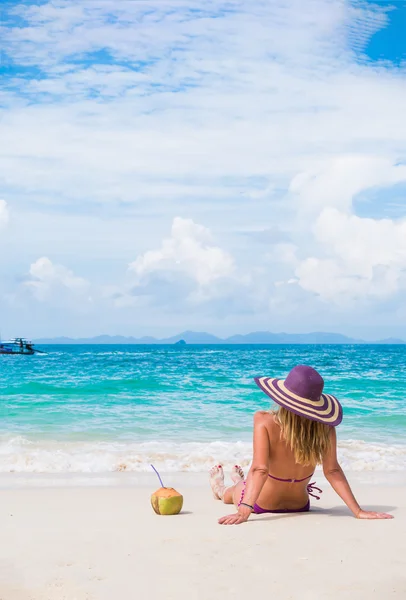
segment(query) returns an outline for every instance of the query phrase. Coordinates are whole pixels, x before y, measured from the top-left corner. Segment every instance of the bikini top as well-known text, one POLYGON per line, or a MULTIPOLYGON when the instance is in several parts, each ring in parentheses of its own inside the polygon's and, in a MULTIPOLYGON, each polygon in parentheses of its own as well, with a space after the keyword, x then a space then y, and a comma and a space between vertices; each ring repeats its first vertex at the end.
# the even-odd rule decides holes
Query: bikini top
MULTIPOLYGON (((312 473, 312 474, 302 479, 284 479, 276 477, 268 473, 268 477, 275 480, 283 482, 292 483, 297 483, 302 482, 312 477, 314 473, 312 473)), ((320 493, 322 493, 321 489, 315 486, 315 482, 313 482, 308 484, 307 489, 307 490, 309 494, 310 495, 318 500, 320 499, 320 496, 318 496, 313 493, 315 490, 320 493)))

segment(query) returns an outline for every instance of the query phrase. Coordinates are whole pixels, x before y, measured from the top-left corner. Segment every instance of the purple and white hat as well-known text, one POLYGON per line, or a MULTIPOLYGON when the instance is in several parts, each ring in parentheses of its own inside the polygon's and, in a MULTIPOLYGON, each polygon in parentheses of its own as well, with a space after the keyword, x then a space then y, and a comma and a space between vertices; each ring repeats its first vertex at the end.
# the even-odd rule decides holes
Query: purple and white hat
POLYGON ((294 413, 300 416, 332 426, 337 426, 341 423, 343 416, 342 406, 335 396, 323 393, 324 381, 320 374, 311 367, 303 365, 298 365, 292 369, 284 381, 280 379, 265 377, 258 377, 254 379, 257 385, 273 400, 281 406, 294 413))

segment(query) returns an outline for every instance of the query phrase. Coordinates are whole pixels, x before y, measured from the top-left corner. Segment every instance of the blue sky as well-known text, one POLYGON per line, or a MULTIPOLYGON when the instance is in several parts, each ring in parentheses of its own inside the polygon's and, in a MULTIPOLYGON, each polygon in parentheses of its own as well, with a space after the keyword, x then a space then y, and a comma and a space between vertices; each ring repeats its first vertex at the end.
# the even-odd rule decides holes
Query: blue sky
POLYGON ((370 61, 386 61, 400 67, 406 60, 406 2, 402 0, 397 0, 393 2, 369 2, 372 6, 378 6, 387 10, 386 14, 387 18, 386 25, 369 38, 364 52, 370 61))
POLYGON ((390 336, 406 337, 406 124, 403 113, 406 102, 406 2, 385 2, 309 0, 304 11, 302 0, 205 1, 157 0, 129 2, 125 0, 2 2, 1 6, 0 125, 0 329, 4 335, 51 336, 88 336, 100 333, 165 336, 185 329, 206 330, 221 335, 262 329, 293 332, 330 330, 371 339, 390 336))

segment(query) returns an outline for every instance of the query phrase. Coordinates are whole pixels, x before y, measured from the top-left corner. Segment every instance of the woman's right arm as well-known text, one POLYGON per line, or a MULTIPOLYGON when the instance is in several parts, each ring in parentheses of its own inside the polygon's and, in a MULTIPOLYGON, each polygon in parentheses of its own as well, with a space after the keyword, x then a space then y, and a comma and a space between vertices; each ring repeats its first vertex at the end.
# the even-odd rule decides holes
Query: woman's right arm
POLYGON ((323 469, 324 475, 334 490, 344 502, 357 519, 387 519, 394 517, 388 514, 371 511, 365 511, 361 509, 354 495, 343 471, 337 459, 337 441, 335 428, 332 428, 330 436, 330 446, 323 460, 323 469))

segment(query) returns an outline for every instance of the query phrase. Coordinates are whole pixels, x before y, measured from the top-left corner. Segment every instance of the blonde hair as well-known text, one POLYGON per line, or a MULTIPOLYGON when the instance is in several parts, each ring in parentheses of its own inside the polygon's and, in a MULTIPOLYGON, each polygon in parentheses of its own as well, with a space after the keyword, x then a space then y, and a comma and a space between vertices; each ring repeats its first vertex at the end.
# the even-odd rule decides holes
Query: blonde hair
POLYGON ((330 444, 330 434, 331 426, 299 416, 283 407, 279 407, 275 414, 277 420, 281 428, 281 437, 290 447, 294 454, 295 459, 298 464, 305 466, 311 466, 321 464, 330 444))

